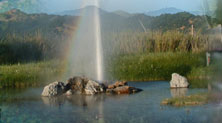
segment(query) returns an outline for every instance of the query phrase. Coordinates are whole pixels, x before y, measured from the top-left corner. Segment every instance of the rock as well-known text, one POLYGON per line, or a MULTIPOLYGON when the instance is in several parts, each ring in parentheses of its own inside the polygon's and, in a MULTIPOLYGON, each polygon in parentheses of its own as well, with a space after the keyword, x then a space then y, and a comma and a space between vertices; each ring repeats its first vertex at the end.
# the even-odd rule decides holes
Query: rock
POLYGON ((111 85, 107 86, 106 85, 84 77, 73 77, 68 80, 66 85, 62 82, 55 82, 50 84, 45 87, 42 93, 42 96, 50 96, 48 97, 61 95, 63 94, 69 96, 69 95, 78 94, 89 95, 93 95, 101 93, 105 93, 120 94, 128 94, 135 93, 140 91, 142 90, 132 87, 128 86, 127 82, 123 81, 118 81, 111 85))
POLYGON ((106 89, 106 93, 109 94, 114 94, 115 93, 113 89, 106 89))
POLYGON ((67 81, 66 90, 70 90, 73 92, 71 93, 76 93, 80 94, 84 93, 84 90, 88 80, 85 79, 87 78, 81 77, 74 77, 72 78, 71 78, 67 81))
POLYGON ((72 91, 73 90, 69 90, 64 94, 68 96, 69 96, 73 94, 72 91))
POLYGON ((113 84, 108 86, 108 89, 113 89, 117 87, 124 86, 128 85, 126 81, 118 81, 113 84))
POLYGON ((117 81, 114 85, 117 87, 128 85, 126 81, 117 81))
POLYGON ((108 89, 114 89, 115 87, 115 85, 110 85, 109 84, 108 89))
POLYGON ((128 86, 128 83, 125 81, 118 81, 113 84, 108 86, 106 90, 106 93, 111 94, 130 94, 135 93, 143 90, 132 87, 128 86))
POLYGON ((121 86, 117 87, 113 89, 108 89, 107 88, 106 93, 117 94, 129 94, 136 93, 141 91, 143 90, 139 89, 133 87, 127 86, 121 86))
POLYGON ((75 94, 73 93, 80 94, 92 95, 103 92, 104 90, 104 85, 101 84, 95 81, 87 79, 88 78, 82 77, 73 77, 75 78, 71 78, 67 81, 66 90, 70 90, 69 94, 70 93, 75 94))
POLYGON ((42 93, 42 96, 46 96, 50 97, 51 96, 55 96, 62 95, 65 91, 65 84, 62 82, 54 82, 44 87, 44 89, 42 93))
POLYGON ((120 94, 130 94, 131 93, 130 88, 129 86, 120 86, 122 87, 118 87, 113 90, 115 92, 113 93, 120 94))
POLYGON ((173 73, 172 76, 172 78, 170 82, 170 87, 173 88, 188 88, 189 84, 187 80, 188 79, 176 73, 173 73))
POLYGON ((132 87, 128 86, 128 83, 125 81, 118 81, 113 84, 108 86, 107 90, 106 88, 106 93, 111 94, 129 94, 136 93, 141 91, 143 90, 132 87))
POLYGON ((101 84, 98 83, 94 81, 90 80, 89 79, 86 85, 84 91, 85 89, 85 94, 90 95, 94 95, 95 94, 104 92, 104 90, 101 84))

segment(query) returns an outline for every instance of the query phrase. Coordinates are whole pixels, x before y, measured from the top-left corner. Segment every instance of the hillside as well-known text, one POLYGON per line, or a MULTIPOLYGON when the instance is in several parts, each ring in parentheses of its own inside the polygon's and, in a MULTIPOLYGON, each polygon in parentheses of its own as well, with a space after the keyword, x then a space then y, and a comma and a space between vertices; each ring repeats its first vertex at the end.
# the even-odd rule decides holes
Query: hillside
MULTIPOLYGON (((63 53, 69 44, 73 37, 74 33, 78 27, 78 25, 81 20, 80 16, 57 15, 39 14, 28 14, 16 9, 14 9, 7 12, 0 14, 0 63, 8 63, 8 61, 12 62, 36 60, 47 59, 58 57, 64 57, 63 53)), ((190 32, 191 22, 192 21, 194 25, 196 31, 201 31, 203 32, 207 30, 207 26, 204 16, 196 16, 185 12, 174 14, 166 14, 159 16, 154 17, 148 16, 144 14, 136 14, 132 16, 124 16, 117 13, 107 12, 100 9, 101 27, 102 37, 105 44, 112 44, 111 41, 117 41, 118 34, 123 34, 119 39, 124 40, 127 39, 121 39, 125 32, 127 34, 131 34, 143 33, 145 27, 147 31, 158 32, 165 32, 171 30, 177 30, 183 33, 186 32, 190 32)), ((90 7, 84 10, 87 16, 87 11, 89 12, 93 9, 98 9, 90 7)), ((132 38, 132 39, 136 38, 136 35, 132 38)), ((106 50, 113 50, 113 48, 109 49, 106 50)))
POLYGON ((34 33, 37 31, 51 33, 51 34, 56 33, 62 33, 70 31, 72 31, 78 21, 78 17, 68 16, 64 17, 55 15, 39 14, 27 14, 19 10, 15 9, 12 10, 1 14, 0 15, 0 31, 1 31, 0 35, 4 35, 8 33, 17 33, 21 34, 30 33, 34 33))
POLYGON ((185 11, 176 8, 170 7, 172 8, 165 8, 153 11, 150 11, 146 13, 145 14, 149 16, 159 16, 163 14, 174 14, 182 12, 183 12, 185 11))
MULTIPOLYGON (((121 11, 115 12, 107 12, 98 8, 95 8, 91 6, 81 10, 77 10, 73 13, 78 13, 77 15, 84 13, 85 14, 93 9, 99 9, 101 17, 102 30, 107 31, 118 31, 131 30, 144 31, 141 22, 147 30, 160 30, 164 31, 174 29, 180 29, 183 27, 184 31, 188 31, 191 25, 189 20, 192 20, 196 30, 206 30, 205 16, 196 16, 189 13, 183 12, 175 14, 166 14, 159 16, 154 17, 148 16, 144 14, 139 14, 129 15, 129 13, 125 13, 121 11)), ((34 32, 38 30, 49 33, 65 33, 73 31, 78 22, 79 16, 69 15, 62 15, 64 16, 58 15, 36 14, 27 14, 19 10, 13 9, 13 10, 0 14, 0 30, 3 35, 8 32, 23 33, 30 33, 34 32)))

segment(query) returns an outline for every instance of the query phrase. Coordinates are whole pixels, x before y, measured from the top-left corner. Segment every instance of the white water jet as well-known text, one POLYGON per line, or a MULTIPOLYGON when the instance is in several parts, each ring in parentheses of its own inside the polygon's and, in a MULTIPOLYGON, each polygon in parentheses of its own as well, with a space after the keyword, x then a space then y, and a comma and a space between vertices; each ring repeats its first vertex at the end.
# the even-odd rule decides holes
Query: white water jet
POLYGON ((88 6, 88 3, 86 3, 83 6, 80 24, 78 29, 75 35, 75 39, 73 41, 73 45, 71 46, 71 50, 69 64, 69 68, 68 75, 65 75, 69 77, 74 76, 85 76, 89 78, 94 79, 100 82, 103 81, 104 77, 103 72, 103 52, 102 47, 101 32, 100 17, 99 8, 99 4, 98 0, 92 0, 94 1, 93 6, 88 6))
POLYGON ((96 66, 97 76, 97 80, 102 81, 103 79, 103 61, 102 63, 103 59, 102 50, 101 33, 101 29, 100 22, 99 11, 98 9, 94 9, 94 17, 95 21, 94 19, 95 27, 95 33, 96 49, 96 66))

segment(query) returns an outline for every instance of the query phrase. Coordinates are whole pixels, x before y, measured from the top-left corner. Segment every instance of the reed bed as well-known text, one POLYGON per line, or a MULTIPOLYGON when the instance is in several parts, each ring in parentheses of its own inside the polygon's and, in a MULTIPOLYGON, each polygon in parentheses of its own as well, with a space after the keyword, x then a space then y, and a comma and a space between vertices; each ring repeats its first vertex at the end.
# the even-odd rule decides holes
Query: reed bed
POLYGON ((61 65, 61 63, 57 61, 56 62, 52 61, 48 61, 46 62, 37 62, 22 64, 4 65, 0 66, 0 87, 2 88, 13 87, 20 88, 34 86, 32 87, 40 86, 43 84, 58 80, 61 76, 62 70, 64 70, 60 67, 61 65))

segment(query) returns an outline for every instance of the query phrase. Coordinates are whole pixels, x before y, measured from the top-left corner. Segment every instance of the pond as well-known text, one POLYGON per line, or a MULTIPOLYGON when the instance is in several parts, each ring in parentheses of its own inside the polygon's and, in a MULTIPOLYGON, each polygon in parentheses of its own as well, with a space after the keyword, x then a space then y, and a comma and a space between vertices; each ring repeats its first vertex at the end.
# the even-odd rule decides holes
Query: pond
POLYGON ((214 104, 208 104, 200 106, 175 107, 171 106, 162 106, 161 102, 163 99, 185 94, 187 95, 191 94, 196 93, 206 92, 206 89, 193 89, 178 91, 174 91, 169 89, 169 82, 130 82, 129 85, 145 90, 137 94, 129 95, 108 95, 84 96, 78 95, 68 96, 62 96, 54 98, 41 97, 41 93, 44 88, 32 88, 24 90, 15 90, 11 89, 5 90, 1 90, 1 99, 0 106, 1 110, 0 114, 1 122, 34 122, 51 122, 60 123, 65 122, 86 123, 90 122, 109 123, 146 123, 159 122, 180 123, 217 122, 216 116, 220 117, 220 112, 218 110, 218 106, 214 104))

